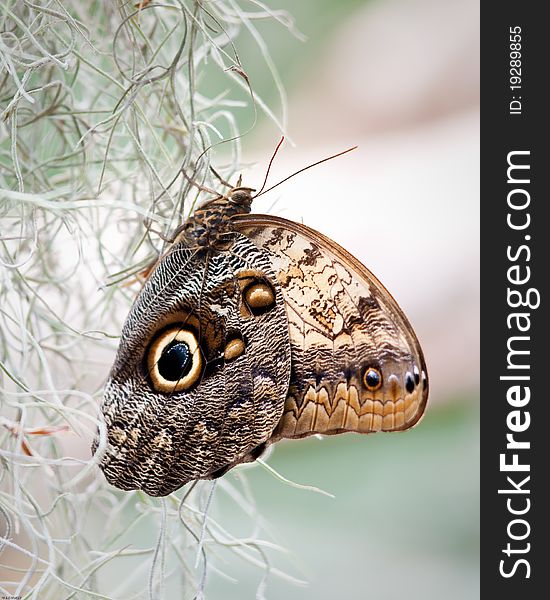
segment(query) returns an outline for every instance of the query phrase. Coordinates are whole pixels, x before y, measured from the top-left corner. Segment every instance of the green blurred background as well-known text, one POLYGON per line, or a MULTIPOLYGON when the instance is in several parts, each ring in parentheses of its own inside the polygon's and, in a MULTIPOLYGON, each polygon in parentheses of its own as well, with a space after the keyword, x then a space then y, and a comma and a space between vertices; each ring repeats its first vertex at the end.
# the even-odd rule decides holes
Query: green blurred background
MULTIPOLYGON (((478 492, 478 414, 473 395, 453 398, 443 407, 431 406, 426 417, 416 429, 408 433, 368 436, 351 435, 279 444, 268 463, 291 480, 317 486, 334 494, 333 498, 284 486, 261 468, 248 469, 246 473, 260 513, 271 523, 275 541, 289 549, 291 554, 273 563, 309 583, 307 587, 296 586, 271 575, 269 580, 266 597, 295 599, 368 598, 378 599, 419 598, 459 600, 479 598, 478 560, 479 544, 478 492)), ((207 588, 213 598, 236 599, 253 597, 262 575, 260 571, 224 554, 221 569, 239 579, 238 584, 232 584, 210 572, 207 588)), ((249 520, 218 492, 213 515, 244 535, 250 530, 249 520)))
MULTIPOLYGON (((300 2, 269 2, 271 8, 287 8, 308 40, 301 42, 273 23, 258 24, 288 93, 289 133, 296 145, 283 147, 270 180, 275 181, 320 158, 358 143, 354 157, 337 160, 297 177, 255 209, 303 221, 329 235, 359 257, 384 282, 411 318, 425 351, 431 379, 431 395, 426 416, 414 430, 400 434, 352 435, 279 443, 267 462, 292 481, 313 485, 335 494, 335 499, 285 486, 260 467, 245 469, 260 512, 271 523, 275 539, 292 552, 280 564, 310 585, 301 588, 270 575, 267 591, 268 598, 473 599, 479 597, 479 578, 478 245, 478 2, 381 0, 376 2, 309 0, 300 2)), ((234 585, 210 572, 207 589, 213 598, 235 599, 253 596, 262 574, 227 555, 223 569, 240 580, 234 585)), ((275 87, 251 40, 243 38, 237 48, 254 89, 273 107, 278 103, 275 87)), ((249 173, 253 184, 260 181, 268 158, 280 134, 265 118, 242 144, 259 164, 249 173)), ((249 522, 222 493, 216 494, 213 515, 247 536, 249 522)), ((249 115, 242 114, 240 124, 245 129, 249 115)))

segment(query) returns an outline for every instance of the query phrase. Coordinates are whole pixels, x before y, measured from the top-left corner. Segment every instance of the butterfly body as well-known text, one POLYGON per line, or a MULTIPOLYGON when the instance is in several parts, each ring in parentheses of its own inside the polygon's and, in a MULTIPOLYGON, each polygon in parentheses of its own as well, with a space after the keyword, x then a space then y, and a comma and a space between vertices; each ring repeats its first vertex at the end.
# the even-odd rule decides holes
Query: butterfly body
POLYGON ((302 225, 272 216, 250 214, 251 189, 239 187, 201 207, 180 229, 173 244, 154 269, 132 307, 123 329, 119 349, 106 387, 103 408, 108 437, 107 451, 101 465, 110 483, 127 490, 139 488, 152 495, 165 495, 191 480, 217 477, 238 463, 254 460, 266 446, 282 438, 297 438, 317 433, 367 432, 404 430, 416 423, 424 411, 428 387, 426 369, 421 350, 411 326, 393 298, 362 264, 325 236, 302 225))

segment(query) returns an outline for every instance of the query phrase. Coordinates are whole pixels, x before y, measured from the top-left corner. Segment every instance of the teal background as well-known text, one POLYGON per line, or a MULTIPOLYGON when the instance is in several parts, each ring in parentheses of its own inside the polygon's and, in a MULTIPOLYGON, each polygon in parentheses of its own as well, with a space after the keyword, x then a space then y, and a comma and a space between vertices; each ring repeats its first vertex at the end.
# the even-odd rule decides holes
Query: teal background
MULTIPOLYGON (((479 406, 477 350, 466 342, 470 326, 476 339, 477 289, 464 286, 442 267, 441 286, 451 291, 438 300, 428 286, 419 285, 411 292, 414 324, 425 347, 428 369, 435 364, 434 383, 425 417, 415 429, 400 434, 346 435, 279 443, 268 458, 268 464, 292 481, 316 486, 335 495, 335 499, 286 486, 259 466, 243 469, 257 503, 258 511, 271 525, 272 539, 288 549, 289 555, 269 553, 272 564, 310 583, 305 587, 294 585, 270 574, 265 597, 292 599, 371 598, 376 600, 423 599, 469 600, 479 598, 479 406), (452 322, 456 313, 466 313, 464 333, 452 322), (443 302, 434 310, 430 302, 443 302), (449 354, 452 346, 458 347, 455 354, 449 354)), ((292 38, 280 26, 264 23, 258 24, 288 91, 290 122, 300 124, 303 107, 296 108, 293 98, 304 94, 304 82, 310 72, 322 72, 324 50, 341 28, 354 20, 367 3, 383 11, 383 4, 397 6, 393 13, 406 20, 407 10, 431 11, 432 2, 417 2, 400 11, 398 2, 310 1, 300 2, 276 2, 269 5, 288 9, 295 17, 296 25, 309 39, 304 43, 292 38)), ((218 565, 240 581, 231 584, 211 571, 206 590, 209 597, 229 600, 254 597, 263 573, 222 551, 218 565)), ((271 104, 278 105, 272 78, 259 61, 250 60, 256 51, 252 41, 243 36, 238 48, 256 92, 271 104)), ((427 226, 417 244, 431 243, 431 255, 441 254, 441 261, 449 259, 437 245, 455 226, 442 207, 441 214, 425 214, 421 219, 427 226)), ((218 489, 211 514, 230 526, 234 535, 250 535, 250 520, 218 489)), ((466 113, 475 115, 475 84, 462 107, 453 88, 434 101, 434 122, 466 113)), ((251 141, 267 149, 275 145, 278 132, 262 117, 251 141), (267 144, 261 136, 272 136, 267 144)), ((470 254, 458 246, 454 258, 463 270, 476 273, 470 254)), ((391 130, 390 137, 403 133, 405 146, 409 129, 425 125, 420 119, 391 130)), ((383 36, 395 35, 395 22, 378 17, 383 36)), ((462 171, 457 163, 457 178, 475 183, 477 172, 462 171)), ((337 105, 326 117, 346 120, 337 105)), ((348 219, 350 215, 334 211, 333 219, 348 219)), ((477 142, 475 128, 470 143, 475 154, 477 142)), ((441 2, 436 9, 443 11, 453 3, 441 2)), ((411 202, 424 191, 412 189, 411 202)), ((438 47, 426 49, 437 60, 438 47)), ((396 71, 415 68, 405 62, 396 71)), ((447 70, 441 79, 459 76, 447 70)), ((379 56, 365 56, 363 61, 377 61, 379 56)), ((472 216, 471 227, 475 236, 476 217, 472 216)), ((426 44, 419 30, 417 44, 426 44)), ((394 253, 408 252, 396 244, 394 253)), ((447 24, 450 32, 454 24, 450 15, 447 24)), ((384 272, 374 271, 386 283, 384 272)), ((226 478, 239 478, 239 470, 226 478)), ((430 167, 426 164, 426 177, 430 178, 430 167)))
MULTIPOLYGON (((381 599, 418 598, 461 600, 479 597, 479 527, 478 504, 479 473, 478 412, 473 395, 455 398, 442 406, 431 406, 421 425, 403 434, 347 435, 280 443, 269 458, 269 464, 293 481, 316 486, 335 495, 335 499, 286 486, 260 467, 245 469, 261 515, 270 522, 275 541, 289 549, 290 555, 274 558, 274 565, 310 582, 307 587, 296 586, 271 575, 269 579, 267 597, 292 599, 369 598, 381 599)), ((222 568, 240 581, 233 585, 210 572, 207 588, 211 598, 236 599, 253 597, 262 572, 225 553, 222 568)), ((217 493, 213 515, 244 535, 250 530, 250 521, 221 493, 217 493)))

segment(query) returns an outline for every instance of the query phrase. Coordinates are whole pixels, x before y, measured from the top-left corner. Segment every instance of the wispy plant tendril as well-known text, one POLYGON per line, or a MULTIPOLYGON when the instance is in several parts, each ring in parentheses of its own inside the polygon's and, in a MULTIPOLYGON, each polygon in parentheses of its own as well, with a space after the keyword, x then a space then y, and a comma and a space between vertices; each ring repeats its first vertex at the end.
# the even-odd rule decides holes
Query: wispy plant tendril
POLYGON ((281 549, 268 539, 268 528, 253 508, 242 472, 217 484, 216 495, 225 494, 238 510, 253 515, 253 535, 244 537, 213 517, 208 507, 217 503, 210 482, 157 501, 139 492, 121 493, 107 485, 90 457, 90 440, 98 426, 97 407, 122 320, 136 292, 139 275, 161 251, 165 240, 199 200, 202 188, 220 187, 211 166, 227 180, 239 169, 242 137, 255 123, 257 111, 264 111, 284 130, 284 94, 257 25, 266 18, 294 33, 292 18, 257 1, 216 0, 120 1, 5 0, 0 5, 0 542, 0 595, 45 599, 164 597, 192 598, 204 596, 207 571, 232 580, 217 558, 227 552, 263 569, 266 575, 295 579, 270 564, 272 553, 281 549), (252 60, 264 60, 280 90, 280 106, 274 110, 255 91, 244 59, 238 53, 240 36, 247 36, 260 47, 252 60))

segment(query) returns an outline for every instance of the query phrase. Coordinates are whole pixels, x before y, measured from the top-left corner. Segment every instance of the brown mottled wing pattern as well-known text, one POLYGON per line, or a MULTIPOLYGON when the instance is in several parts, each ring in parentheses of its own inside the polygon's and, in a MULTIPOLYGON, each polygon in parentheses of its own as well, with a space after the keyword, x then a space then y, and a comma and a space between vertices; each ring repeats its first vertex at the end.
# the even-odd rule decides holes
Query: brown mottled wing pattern
POLYGON ((412 327, 394 299, 378 280, 356 259, 327 237, 305 226, 280 218, 264 215, 240 215, 233 218, 234 227, 271 255, 271 262, 281 287, 286 306, 292 355, 291 379, 282 418, 271 439, 298 438, 315 433, 332 434, 350 431, 365 433, 404 430, 414 425, 423 414, 428 394, 428 380, 423 354, 412 327), (372 369, 381 374, 381 386, 374 390, 367 385, 367 372, 372 369))
POLYGON ((108 435, 107 451, 102 464, 107 479, 121 489, 141 489, 153 496, 165 495, 194 479, 210 478, 218 472, 249 458, 254 449, 267 440, 281 418, 290 375, 290 350, 284 301, 267 253, 239 233, 230 233, 226 249, 209 249, 198 251, 178 242, 159 263, 136 299, 124 326, 118 353, 105 390, 103 409, 108 435), (152 389, 146 358, 151 343, 163 328, 180 327, 193 326, 203 358, 204 372, 198 384, 188 390, 171 393, 160 393, 152 389), (251 315, 243 304, 240 282, 241 276, 248 277, 252 266, 274 285, 275 306, 265 314, 251 315), (229 362, 224 360, 224 346, 235 332, 246 345, 246 352, 229 362))

